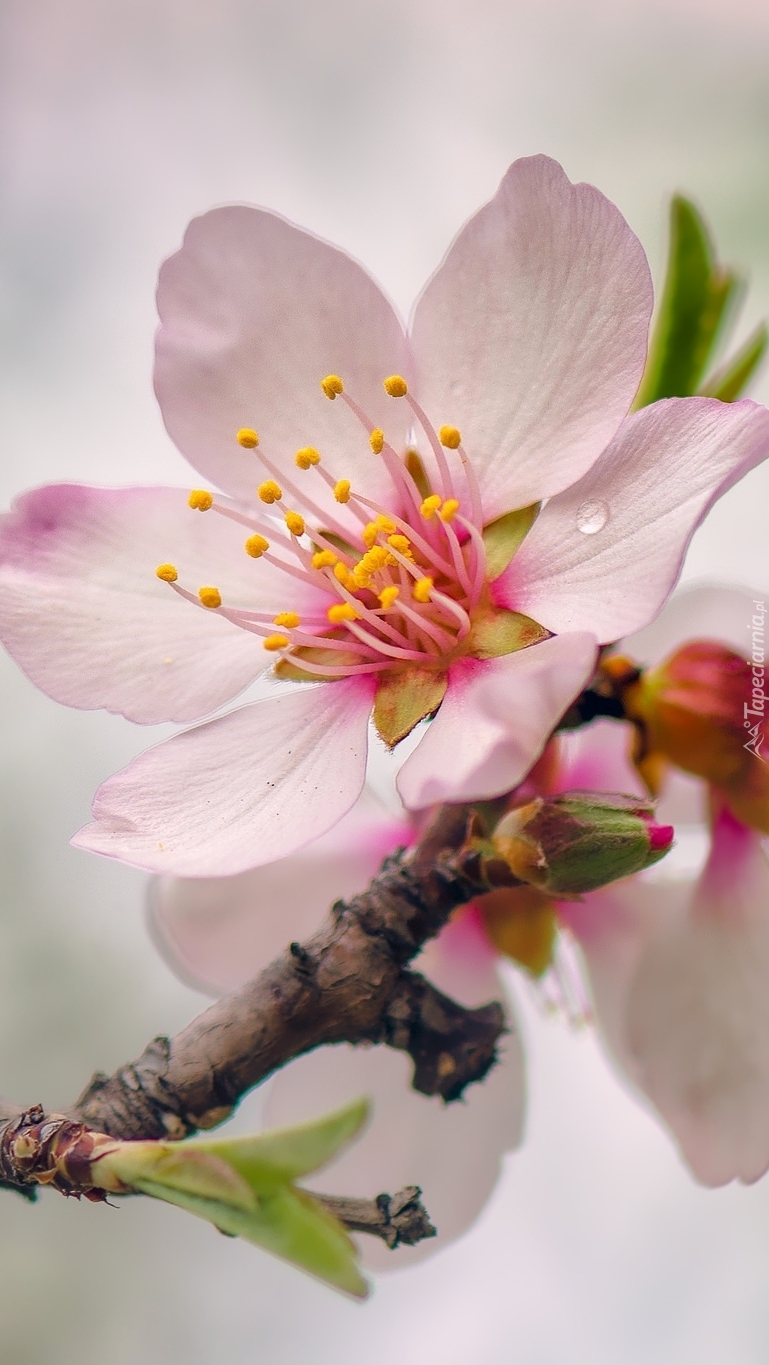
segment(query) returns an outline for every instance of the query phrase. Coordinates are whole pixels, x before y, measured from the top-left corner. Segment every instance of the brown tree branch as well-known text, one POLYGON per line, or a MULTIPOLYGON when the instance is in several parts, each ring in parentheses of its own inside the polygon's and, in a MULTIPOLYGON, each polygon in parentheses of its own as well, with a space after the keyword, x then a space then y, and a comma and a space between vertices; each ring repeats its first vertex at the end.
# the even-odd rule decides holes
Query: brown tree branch
MULTIPOLYGON (((436 813, 414 850, 387 860, 364 894, 334 905, 323 928, 304 944, 294 943, 252 982, 214 1004, 173 1038, 157 1037, 138 1059, 109 1076, 97 1073, 64 1118, 86 1130, 123 1139, 180 1139, 225 1121, 245 1093, 290 1060, 318 1046, 333 1043, 384 1044, 409 1053, 414 1063, 413 1087, 426 1095, 440 1094, 447 1102, 459 1098, 468 1084, 482 1079, 495 1062, 497 1042, 507 1026, 499 1003, 469 1010, 448 998, 407 966, 427 940, 441 931, 454 909, 501 882, 516 884, 506 866, 490 867, 462 847, 468 826, 468 807, 442 807, 436 813)), ((323 1199, 350 1228, 379 1235, 390 1245, 416 1241, 434 1233, 414 1186, 394 1196, 380 1195, 374 1201, 323 1199)), ((0 1183, 23 1192, 31 1182, 8 1157, 8 1142, 0 1183)), ((6 1105, 0 1112, 0 1143, 18 1128, 20 1111, 6 1105)), ((45 1113, 35 1110, 38 1124, 46 1125, 45 1113)))
POLYGON ((304 944, 294 943, 250 984, 218 1001, 173 1038, 155 1038, 139 1059, 108 1077, 97 1074, 69 1112, 71 1117, 120 1138, 181 1138, 223 1122, 245 1093, 285 1063, 320 1045, 339 1043, 383 1043, 410 1054, 415 1064, 414 1087, 425 1094, 440 1094, 447 1102, 459 1098, 468 1084, 483 1078, 495 1061, 497 1043, 506 1026, 502 1008, 497 1003, 470 1010, 451 1000, 407 966, 428 939, 439 932, 455 908, 490 888, 474 857, 457 852, 424 862, 421 844, 411 854, 388 860, 365 892, 347 902, 336 902, 321 930, 304 944))

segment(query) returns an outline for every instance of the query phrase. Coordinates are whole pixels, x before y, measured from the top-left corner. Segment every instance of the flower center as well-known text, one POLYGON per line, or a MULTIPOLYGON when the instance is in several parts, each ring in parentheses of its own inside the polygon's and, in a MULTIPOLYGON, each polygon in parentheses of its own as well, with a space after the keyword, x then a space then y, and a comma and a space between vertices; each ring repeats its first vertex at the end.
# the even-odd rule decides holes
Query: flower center
POLYGON ((286 594, 273 613, 255 612, 227 604, 216 586, 204 586, 194 593, 180 584, 174 564, 160 565, 156 574, 188 601, 221 614, 242 629, 262 637, 264 648, 276 656, 281 676, 334 678, 361 673, 377 673, 415 665, 444 671, 451 659, 472 651, 473 612, 486 600, 487 566, 480 491, 457 429, 449 425, 435 429, 399 375, 383 380, 387 394, 410 405, 414 420, 425 436, 429 455, 427 464, 411 449, 403 459, 350 395, 339 377, 331 374, 321 381, 322 390, 332 402, 339 397, 367 433, 371 458, 384 461, 392 491, 385 507, 359 493, 348 479, 336 479, 314 447, 306 446, 295 453, 296 476, 287 476, 263 446, 255 429, 243 428, 236 434, 239 445, 255 455, 258 508, 247 515, 235 502, 198 488, 188 497, 191 509, 221 514, 248 531, 243 550, 253 559, 263 559, 285 572, 286 594), (292 589, 297 580, 327 593, 326 609, 302 612, 302 594, 292 589), (318 502, 318 481, 324 484, 346 516, 330 514, 318 502), (459 456, 450 465, 447 451, 459 456))

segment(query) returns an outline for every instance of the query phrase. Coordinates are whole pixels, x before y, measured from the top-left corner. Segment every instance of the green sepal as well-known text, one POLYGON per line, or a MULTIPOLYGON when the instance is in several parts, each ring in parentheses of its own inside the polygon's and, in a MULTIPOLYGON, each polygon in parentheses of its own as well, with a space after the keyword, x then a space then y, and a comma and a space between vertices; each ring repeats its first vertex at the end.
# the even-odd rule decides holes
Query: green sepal
POLYGON ((539 513, 540 504, 536 503, 529 506, 506 514, 486 526, 483 530, 483 539, 486 552, 487 580, 492 581, 506 569, 534 523, 539 513))
POLYGON ((293 1180, 324 1165, 358 1132, 368 1113, 368 1103, 362 1099, 339 1111, 302 1126, 250 1137, 198 1140, 186 1143, 142 1142, 117 1143, 114 1150, 101 1158, 102 1170, 134 1190, 172 1204, 212 1223, 220 1231, 249 1241, 319 1277, 326 1282, 356 1297, 365 1297, 369 1287, 359 1272, 357 1250, 344 1228, 309 1193, 294 1186, 293 1180))
POLYGON ((467 653, 479 659, 488 659, 505 655, 528 647, 549 637, 549 632, 535 621, 522 613, 489 605, 486 609, 479 609, 474 612, 470 632, 466 642, 467 653))
POLYGON ((671 202, 669 259, 659 312, 653 333, 645 373, 633 406, 637 409, 665 397, 694 395, 698 390, 729 310, 735 303, 742 286, 736 273, 718 264, 704 219, 694 205, 682 196, 675 196, 671 202))
POLYGON ((700 391, 702 395, 713 397, 725 402, 736 401, 744 391, 764 358, 769 342, 769 332, 766 323, 761 323, 751 334, 730 360, 720 367, 702 387, 700 391))
POLYGON ((402 669, 385 673, 378 683, 373 710, 374 725, 385 744, 392 748, 410 733, 419 722, 437 710, 443 699, 447 688, 448 678, 447 672, 413 666, 407 666, 402 669))

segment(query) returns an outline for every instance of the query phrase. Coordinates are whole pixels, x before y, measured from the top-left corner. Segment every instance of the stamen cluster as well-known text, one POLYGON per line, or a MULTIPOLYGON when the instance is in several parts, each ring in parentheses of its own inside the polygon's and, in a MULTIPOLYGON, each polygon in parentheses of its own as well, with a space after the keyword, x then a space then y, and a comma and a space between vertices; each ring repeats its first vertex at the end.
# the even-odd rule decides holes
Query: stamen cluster
POLYGON ((325 468, 320 451, 308 445, 294 455, 295 468, 309 479, 287 477, 263 446, 255 429, 242 427, 235 436, 241 447, 255 453, 262 477, 255 490, 263 512, 247 515, 230 501, 200 488, 188 496, 191 509, 215 512, 246 528, 245 553, 285 571, 288 589, 297 579, 327 592, 331 600, 324 613, 304 614, 280 603, 274 615, 225 605, 218 587, 204 585, 195 594, 179 584, 175 565, 160 564, 156 574, 189 602, 220 613, 242 629, 262 637, 264 648, 307 674, 328 678, 378 672, 413 663, 441 668, 465 649, 473 610, 482 598, 486 577, 486 557, 482 534, 482 507, 477 483, 456 427, 433 428, 402 377, 394 374, 383 381, 390 397, 407 400, 428 441, 430 472, 414 450, 404 460, 345 389, 341 377, 329 374, 320 383, 330 401, 340 397, 366 431, 372 456, 383 460, 391 481, 392 497, 387 508, 358 493, 348 479, 337 479, 325 468), (321 479, 348 514, 344 521, 325 510, 313 496, 311 479, 321 479), (445 450, 457 451, 459 466, 451 468, 445 450))

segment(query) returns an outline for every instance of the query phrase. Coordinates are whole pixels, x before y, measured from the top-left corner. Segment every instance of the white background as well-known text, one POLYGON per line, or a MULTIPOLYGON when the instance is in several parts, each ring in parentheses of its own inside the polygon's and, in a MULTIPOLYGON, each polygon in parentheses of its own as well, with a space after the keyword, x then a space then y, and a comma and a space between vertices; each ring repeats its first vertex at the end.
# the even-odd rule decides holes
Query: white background
MULTIPOLYGON (((344 246, 367 264, 404 310, 464 218, 488 196, 514 157, 542 150, 561 159, 572 179, 590 179, 617 202, 645 243, 659 278, 667 195, 678 188, 696 197, 711 218, 723 256, 753 273, 747 320, 769 313, 769 9, 759 0, 328 0, 7 0, 0 11, 0 307, 3 363, 0 375, 0 493, 5 504, 20 488, 51 479, 189 482, 185 467, 162 431, 150 387, 154 279, 158 263, 177 245, 189 217, 215 203, 241 199, 270 206, 344 246)), ((369 1362, 546 1365, 564 1361, 604 1365, 751 1365, 766 1361, 769 1332, 769 1183, 712 1193, 694 1187, 667 1138, 610 1073, 593 1038, 525 1007, 531 1103, 528 1135, 480 1222, 461 1242, 419 1268, 382 1277, 370 1305, 353 1306, 255 1251, 167 1209, 137 1202, 113 1210, 44 1197, 34 1209, 3 1195, 0 1246, 0 1358, 4 1364, 221 1365, 369 1362)), ((5 658, 1 658, 0 1090, 22 1103, 66 1104, 96 1068, 108 1070, 137 1053, 153 1034, 179 1028, 205 1001, 176 983, 154 954, 143 927, 141 875, 67 848, 98 782, 147 744, 148 734, 114 718, 66 711, 39 695, 5 658)), ((759 470, 730 494, 695 541, 686 573, 764 586, 769 578, 765 528, 769 475, 759 470)))

